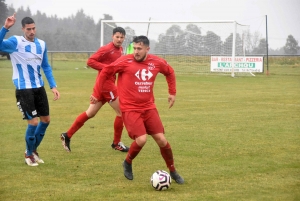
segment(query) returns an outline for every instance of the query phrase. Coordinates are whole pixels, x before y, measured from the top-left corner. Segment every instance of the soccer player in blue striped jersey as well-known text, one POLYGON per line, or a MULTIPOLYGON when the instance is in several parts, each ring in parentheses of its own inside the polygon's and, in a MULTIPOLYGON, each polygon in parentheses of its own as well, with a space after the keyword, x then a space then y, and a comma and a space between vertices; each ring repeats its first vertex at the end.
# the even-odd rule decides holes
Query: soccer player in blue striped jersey
POLYGON ((27 121, 28 125, 25 134, 26 147, 25 154, 25 163, 30 166, 36 166, 40 163, 45 163, 39 156, 37 150, 45 134, 47 128, 50 122, 48 97, 45 90, 41 72, 43 70, 50 87, 54 95, 54 100, 58 100, 60 97, 55 80, 52 73, 52 69, 48 62, 46 43, 42 40, 35 37, 36 31, 35 23, 33 19, 29 17, 23 18, 21 22, 22 26, 23 36, 12 36, 5 40, 3 40, 10 27, 12 27, 16 22, 15 14, 6 19, 4 25, 0 31, 0 51, 6 52, 10 54, 11 61, 13 69, 12 81, 16 88, 16 98, 17 106, 23 115, 23 119, 27 121))

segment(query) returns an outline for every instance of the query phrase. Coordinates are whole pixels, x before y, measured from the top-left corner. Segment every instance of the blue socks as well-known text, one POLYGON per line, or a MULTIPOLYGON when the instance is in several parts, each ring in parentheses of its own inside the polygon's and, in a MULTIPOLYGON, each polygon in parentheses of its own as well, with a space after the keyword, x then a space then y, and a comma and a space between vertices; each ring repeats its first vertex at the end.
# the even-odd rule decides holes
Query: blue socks
POLYGON ((34 151, 38 149, 37 148, 40 144, 43 139, 44 136, 47 128, 49 124, 50 123, 39 122, 39 123, 36 129, 34 135, 35 133, 36 143, 35 141, 34 151))
POLYGON ((40 144, 43 139, 44 136, 49 123, 39 122, 40 123, 36 126, 35 126, 28 124, 25 137, 27 153, 26 155, 28 156, 32 155, 32 152, 37 150, 37 148, 40 144))
POLYGON ((32 155, 32 153, 35 147, 36 140, 35 133, 37 126, 35 126, 28 124, 28 125, 25 136, 26 146, 27 153, 25 154, 28 156, 32 155))

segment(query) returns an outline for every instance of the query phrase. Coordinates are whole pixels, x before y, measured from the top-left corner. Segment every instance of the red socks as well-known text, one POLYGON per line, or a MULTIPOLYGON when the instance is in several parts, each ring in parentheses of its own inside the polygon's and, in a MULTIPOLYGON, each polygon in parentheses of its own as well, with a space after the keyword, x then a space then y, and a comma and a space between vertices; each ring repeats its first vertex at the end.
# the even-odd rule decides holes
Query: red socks
MULTIPOLYGON (((86 113, 87 112, 83 112, 76 118, 72 125, 67 132, 68 137, 71 138, 84 124, 89 118, 86 113)), ((114 143, 115 145, 119 143, 120 142, 123 129, 123 121, 122 117, 118 116, 116 116, 114 123, 114 143)))
POLYGON ((133 141, 133 143, 131 145, 126 157, 126 161, 130 164, 132 164, 132 160, 137 156, 140 151, 141 151, 142 147, 139 146, 136 142, 137 141, 133 141))
POLYGON ((74 134, 79 130, 89 118, 86 113, 87 112, 84 112, 80 114, 75 120, 72 125, 67 132, 67 135, 70 139, 73 135, 74 134))
POLYGON ((123 120, 121 116, 116 116, 114 123, 114 138, 113 142, 116 146, 121 140, 121 137, 123 129, 123 120))
MULTIPOLYGON (((168 168, 169 168, 170 172, 174 172, 175 171, 174 162, 172 150, 170 145, 167 141, 167 143, 165 147, 160 147, 160 150, 161 154, 165 161, 168 168)), ((131 150, 131 147, 130 148, 131 150)))
MULTIPOLYGON (((173 155, 171 147, 168 141, 165 147, 160 147, 160 150, 161 154, 165 161, 167 166, 170 171, 170 172, 174 172, 175 170, 173 155)), ((131 145, 127 155, 126 157, 126 161, 130 164, 132 164, 132 160, 137 156, 140 151, 141 151, 142 147, 141 147, 134 141, 131 145)))

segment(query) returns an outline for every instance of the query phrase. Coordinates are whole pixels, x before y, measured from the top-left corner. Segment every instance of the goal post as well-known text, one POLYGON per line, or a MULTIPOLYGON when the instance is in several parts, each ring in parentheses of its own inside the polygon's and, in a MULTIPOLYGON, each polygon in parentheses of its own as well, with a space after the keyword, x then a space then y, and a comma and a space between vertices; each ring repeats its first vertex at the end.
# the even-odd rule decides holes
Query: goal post
POLYGON ((177 73, 214 73, 231 74, 232 77, 242 72, 248 73, 253 71, 248 69, 247 64, 241 64, 241 62, 246 62, 247 52, 245 49, 244 41, 245 39, 244 34, 249 32, 249 26, 240 24, 235 21, 177 21, 128 21, 106 20, 101 20, 100 41, 100 47, 111 41, 112 29, 118 26, 123 27, 126 31, 126 36, 123 45, 124 53, 127 47, 132 41, 134 36, 143 35, 148 36, 150 43, 150 49, 149 53, 155 54, 167 60, 177 73), (241 61, 240 57, 244 58, 241 61), (237 60, 239 63, 237 66, 237 60))
POLYGON ((236 37, 237 25, 235 21, 233 23, 233 30, 232 34, 233 32, 232 47, 232 54, 231 69, 231 77, 234 77, 235 75, 234 71, 235 59, 235 53, 236 47, 235 49, 236 43, 236 37))

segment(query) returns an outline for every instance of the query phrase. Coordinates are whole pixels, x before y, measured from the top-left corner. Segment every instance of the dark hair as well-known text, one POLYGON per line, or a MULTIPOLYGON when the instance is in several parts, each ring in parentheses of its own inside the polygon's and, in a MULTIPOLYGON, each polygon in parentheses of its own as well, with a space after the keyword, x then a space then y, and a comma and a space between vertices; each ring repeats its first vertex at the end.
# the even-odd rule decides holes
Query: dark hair
POLYGON ((149 40, 146 36, 140 35, 142 36, 137 36, 133 38, 133 42, 136 43, 142 43, 146 46, 149 46, 150 44, 149 40))
POLYGON ((31 24, 35 23, 33 19, 29 17, 24 17, 21 22, 23 28, 24 27, 25 27, 26 24, 31 24))
POLYGON ((113 29, 113 35, 117 33, 118 32, 124 35, 125 37, 126 33, 126 30, 125 32, 124 28, 120 27, 117 27, 113 29))

